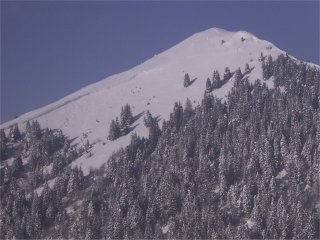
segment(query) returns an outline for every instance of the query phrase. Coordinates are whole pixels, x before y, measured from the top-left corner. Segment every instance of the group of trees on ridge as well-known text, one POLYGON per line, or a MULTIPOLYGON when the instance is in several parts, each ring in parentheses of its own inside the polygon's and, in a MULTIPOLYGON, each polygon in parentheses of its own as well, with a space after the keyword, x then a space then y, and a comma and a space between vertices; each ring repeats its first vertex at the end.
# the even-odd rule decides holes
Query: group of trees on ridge
MULTIPOLYGON (((227 83, 230 78, 234 75, 235 76, 235 80, 237 81, 243 78, 245 74, 247 74, 251 72, 251 70, 248 64, 246 64, 245 67, 245 71, 246 72, 242 73, 240 68, 239 68, 233 73, 232 74, 229 68, 230 67, 226 67, 222 79, 221 78, 218 70, 214 70, 213 73, 212 79, 208 78, 207 77, 205 89, 205 93, 211 93, 212 91, 221 87, 226 83, 227 83)), ((191 85, 190 78, 188 74, 186 72, 184 80, 184 87, 187 87, 191 85)))
POLYGON ((117 139, 118 138, 122 135, 126 135, 129 131, 129 129, 131 125, 133 122, 133 118, 132 111, 130 105, 126 104, 125 106, 121 108, 120 119, 120 123, 118 118, 114 119, 116 120, 112 120, 109 128, 109 132, 108 139, 112 141, 117 139))

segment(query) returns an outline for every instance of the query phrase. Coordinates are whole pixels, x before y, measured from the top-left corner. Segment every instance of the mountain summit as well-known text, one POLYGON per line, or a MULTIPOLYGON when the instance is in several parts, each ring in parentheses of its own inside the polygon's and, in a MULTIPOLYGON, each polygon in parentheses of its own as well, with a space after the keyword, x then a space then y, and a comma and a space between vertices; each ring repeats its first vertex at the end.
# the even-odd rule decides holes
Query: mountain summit
MULTIPOLYGON (((93 145, 91 160, 83 157, 73 163, 81 165, 85 171, 89 166, 96 167, 101 165, 113 151, 128 144, 130 140, 130 133, 114 141, 107 140, 109 126, 112 120, 119 116, 121 107, 128 103, 131 107, 136 120, 132 126, 134 132, 142 136, 146 136, 148 131, 143 124, 143 114, 148 110, 160 120, 167 119, 174 103, 180 101, 183 105, 188 97, 195 106, 203 98, 207 78, 212 78, 213 71, 218 71, 222 76, 227 66, 233 72, 239 68, 244 72, 247 63, 252 71, 246 75, 251 83, 258 79, 262 79, 261 64, 259 60, 261 53, 265 56, 270 55, 275 57, 284 52, 268 41, 261 40, 246 31, 231 32, 216 28, 213 28, 193 35, 180 43, 137 66, 127 71, 112 76, 84 88, 53 103, 41 108, 27 113, 11 121, 2 124, 0 128, 7 128, 17 122, 22 128, 28 120, 38 120, 41 126, 61 130, 80 143, 89 140, 93 145), (182 84, 186 72, 190 77, 192 84, 187 88, 182 84)), ((211 93, 219 98, 224 99, 233 86, 234 78, 232 78, 225 84, 211 93)), ((273 87, 273 82, 270 80, 265 82, 269 87, 273 87)))

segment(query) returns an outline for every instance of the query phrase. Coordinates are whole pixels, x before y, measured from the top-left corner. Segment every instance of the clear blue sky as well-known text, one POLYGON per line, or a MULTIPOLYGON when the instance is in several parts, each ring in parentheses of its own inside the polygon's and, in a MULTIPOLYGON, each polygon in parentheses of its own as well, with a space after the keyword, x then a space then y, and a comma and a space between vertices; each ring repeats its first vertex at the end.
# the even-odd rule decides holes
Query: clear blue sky
POLYGON ((48 104, 65 96, 89 84, 100 80, 108 76, 128 69, 148 59, 154 55, 165 50, 195 33, 213 27, 217 27, 232 31, 245 30, 254 34, 258 37, 269 41, 298 58, 319 64, 319 2, 294 1, 272 2, 251 1, 243 2, 109 2, 102 1, 98 2, 83 1, 79 2, 68 1, 54 2, 1 2, 1 122, 7 121, 15 116, 48 104))

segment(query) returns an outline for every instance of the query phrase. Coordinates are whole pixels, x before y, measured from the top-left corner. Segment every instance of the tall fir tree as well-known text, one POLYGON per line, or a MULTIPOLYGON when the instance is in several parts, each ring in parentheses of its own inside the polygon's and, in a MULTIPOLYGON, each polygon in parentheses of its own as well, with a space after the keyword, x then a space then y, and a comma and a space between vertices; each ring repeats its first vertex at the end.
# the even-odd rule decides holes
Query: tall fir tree
POLYGON ((121 136, 121 131, 119 121, 117 117, 116 120, 112 120, 110 125, 109 130, 108 139, 112 141, 115 140, 121 136))
POLYGON ((133 118, 132 111, 130 105, 126 104, 125 106, 121 108, 120 120, 120 124, 121 130, 125 133, 127 133, 129 129, 129 128, 133 122, 133 118))
POLYGON ((223 78, 224 81, 228 81, 232 76, 232 74, 228 66, 227 68, 226 66, 223 78))

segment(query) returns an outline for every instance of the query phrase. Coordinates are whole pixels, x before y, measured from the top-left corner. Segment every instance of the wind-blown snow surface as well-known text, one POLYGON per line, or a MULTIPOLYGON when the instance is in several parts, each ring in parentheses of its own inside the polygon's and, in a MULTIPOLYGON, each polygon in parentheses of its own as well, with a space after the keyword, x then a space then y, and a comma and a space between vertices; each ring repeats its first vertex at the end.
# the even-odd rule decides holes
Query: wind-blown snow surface
MULTIPOLYGON (((142 116, 132 125, 139 136, 148 136, 148 131, 143 124, 143 114, 148 108, 154 117, 159 116, 160 119, 167 119, 173 108, 174 102, 179 101, 183 104, 188 97, 196 104, 203 98, 206 79, 212 76, 213 70, 218 70, 222 78, 225 67, 229 67, 234 72, 239 66, 243 73, 246 62, 253 70, 248 76, 251 82, 262 78, 261 64, 258 60, 261 52, 266 55, 278 56, 282 51, 269 42, 257 38, 251 34, 243 31, 235 32, 230 32, 214 28, 196 34, 168 50, 137 66, 125 72, 111 76, 101 81, 86 87, 56 102, 25 114, 14 120, 3 124, 0 128, 5 128, 17 122, 22 130, 26 121, 37 119, 42 127, 58 128, 78 142, 83 142, 87 139, 94 144, 91 151, 93 155, 91 157, 83 156, 71 164, 81 165, 86 174, 90 167, 98 167, 105 163, 112 152, 130 143, 130 134, 113 141, 107 140, 108 131, 111 120, 119 116, 121 107, 127 103, 131 105, 133 114, 142 116), (192 85, 187 88, 183 87, 184 73, 189 73, 191 80, 196 79, 192 85)), ((213 91, 213 95, 223 99, 232 87, 234 79, 230 79, 222 88, 213 91)), ((272 80, 267 80, 267 85, 272 88, 272 80)))

